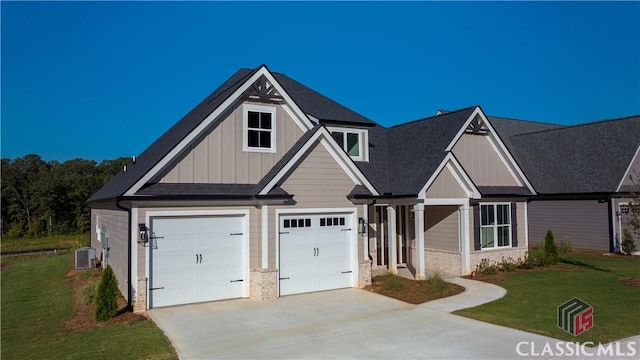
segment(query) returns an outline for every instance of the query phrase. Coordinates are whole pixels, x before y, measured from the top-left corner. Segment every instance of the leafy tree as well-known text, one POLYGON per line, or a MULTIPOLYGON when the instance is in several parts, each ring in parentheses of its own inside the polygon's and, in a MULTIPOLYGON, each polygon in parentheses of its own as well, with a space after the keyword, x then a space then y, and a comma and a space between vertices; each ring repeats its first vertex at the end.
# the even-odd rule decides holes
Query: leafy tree
POLYGON ((117 280, 113 271, 110 265, 107 266, 102 275, 100 283, 97 290, 96 299, 95 319, 100 322, 108 320, 116 315, 118 311, 118 307, 117 302, 119 293, 117 280))

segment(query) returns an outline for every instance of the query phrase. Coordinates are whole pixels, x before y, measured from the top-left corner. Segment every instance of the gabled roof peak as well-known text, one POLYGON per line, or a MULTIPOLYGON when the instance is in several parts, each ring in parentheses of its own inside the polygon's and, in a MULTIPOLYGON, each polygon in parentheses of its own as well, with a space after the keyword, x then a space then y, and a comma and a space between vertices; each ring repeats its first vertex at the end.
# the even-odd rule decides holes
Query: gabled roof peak
POLYGON ((441 120, 441 119, 458 114, 465 111, 472 111, 481 106, 476 105, 470 106, 465 108, 453 111, 449 111, 445 113, 439 114, 434 115, 429 117, 419 119, 406 122, 389 127, 389 129, 399 128, 400 127, 420 122, 435 119, 441 120))

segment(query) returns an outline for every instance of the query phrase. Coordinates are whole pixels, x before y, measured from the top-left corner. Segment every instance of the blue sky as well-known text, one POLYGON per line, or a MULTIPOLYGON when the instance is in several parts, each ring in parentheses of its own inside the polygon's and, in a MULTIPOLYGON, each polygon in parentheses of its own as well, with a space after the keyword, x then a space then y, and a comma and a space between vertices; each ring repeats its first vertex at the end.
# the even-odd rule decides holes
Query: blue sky
POLYGON ((1 2, 1 156, 12 158, 36 152, 46 160, 62 161, 78 157, 98 160, 137 155, 240 67, 253 68, 264 63, 273 71, 282 72, 350 108, 386 126, 430 116, 438 109, 452 110, 478 104, 490 115, 565 124, 573 124, 640 114, 640 3, 554 2, 410 2, 404 3, 358 2, 286 3, 210 2, 175 3, 171 2, 1 2))

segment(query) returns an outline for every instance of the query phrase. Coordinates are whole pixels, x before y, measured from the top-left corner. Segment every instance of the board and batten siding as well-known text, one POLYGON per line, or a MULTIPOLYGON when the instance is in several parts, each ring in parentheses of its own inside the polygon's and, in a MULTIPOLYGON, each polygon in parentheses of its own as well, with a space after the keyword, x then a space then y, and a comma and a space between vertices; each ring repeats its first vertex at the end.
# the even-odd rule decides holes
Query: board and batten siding
POLYGON ((491 144, 488 136, 479 135, 463 134, 453 148, 453 153, 476 186, 519 186, 517 182, 512 175, 491 144))
POLYGON ((543 243, 547 230, 552 230, 556 243, 569 242, 576 248, 609 251, 610 247, 609 237, 608 204, 597 200, 540 200, 538 201, 531 201, 528 205, 529 229, 529 240, 531 245, 543 243))
POLYGON ((304 132, 280 105, 268 105, 276 108, 275 130, 276 134, 276 153, 249 152, 243 151, 243 137, 244 133, 243 120, 243 108, 242 103, 204 138, 198 143, 171 169, 160 179, 160 183, 222 183, 253 184, 258 183, 275 164, 296 142, 302 136, 304 132))
POLYGON ((451 172, 447 167, 444 167, 430 186, 426 192, 426 198, 466 198, 469 196, 460 185, 451 172))
POLYGON ((425 206, 424 210, 425 222, 424 226, 425 228, 424 238, 425 244, 425 249, 433 249, 451 251, 460 251, 459 246, 459 220, 458 210, 459 206, 425 206))
MULTIPOLYGON (((307 154, 284 181, 281 186, 286 191, 294 196, 295 206, 269 206, 269 267, 273 267, 276 263, 276 244, 274 224, 278 221, 276 217, 276 209, 283 210, 294 210, 304 208, 320 209, 325 208, 357 208, 356 217, 362 217, 362 206, 351 203, 347 197, 355 185, 354 181, 349 177, 323 145, 318 142, 312 146, 307 154)), ((362 257, 362 245, 358 245, 359 258, 362 257)), ((361 236, 357 236, 360 242, 361 236)))
POLYGON ((127 211, 118 210, 96 209, 91 209, 91 247, 96 248, 96 255, 99 259, 102 258, 103 242, 107 242, 109 249, 107 257, 104 261, 111 266, 118 281, 118 287, 125 300, 128 296, 128 286, 129 282, 128 275, 128 250, 129 232, 128 228, 129 216, 127 211), (104 229, 106 239, 98 240, 97 218, 100 217, 100 225, 104 229))
MULTIPOLYGON (((199 211, 213 210, 217 211, 240 210, 249 210, 250 222, 249 226, 250 230, 249 247, 249 263, 250 269, 255 268, 260 268, 261 250, 261 215, 260 210, 254 207, 230 206, 224 207, 173 207, 151 208, 139 208, 138 213, 138 223, 146 223, 146 216, 147 212, 162 212, 199 211)), ((145 265, 147 249, 148 244, 144 246, 138 244, 137 259, 137 269, 138 277, 145 277, 145 265)), ((150 226, 150 224, 145 225, 150 226)))

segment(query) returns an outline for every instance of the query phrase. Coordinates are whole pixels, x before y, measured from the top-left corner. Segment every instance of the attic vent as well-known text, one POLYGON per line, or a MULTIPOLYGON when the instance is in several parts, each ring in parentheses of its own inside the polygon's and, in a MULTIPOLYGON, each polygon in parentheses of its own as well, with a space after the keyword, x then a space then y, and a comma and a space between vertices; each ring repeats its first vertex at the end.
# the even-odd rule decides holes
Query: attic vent
POLYGON ((76 250, 75 257, 75 269, 79 270, 84 269, 90 269, 95 267, 95 263, 96 253, 95 249, 90 247, 83 247, 85 248, 80 248, 76 250))
POLYGON ((478 114, 471 122, 465 131, 467 133, 473 134, 476 135, 487 135, 489 130, 480 116, 478 114))
POLYGON ((280 95, 272 84, 268 82, 265 76, 261 76, 256 82, 249 87, 245 93, 245 96, 250 99, 257 100, 261 102, 278 102, 283 101, 283 97, 280 95))

